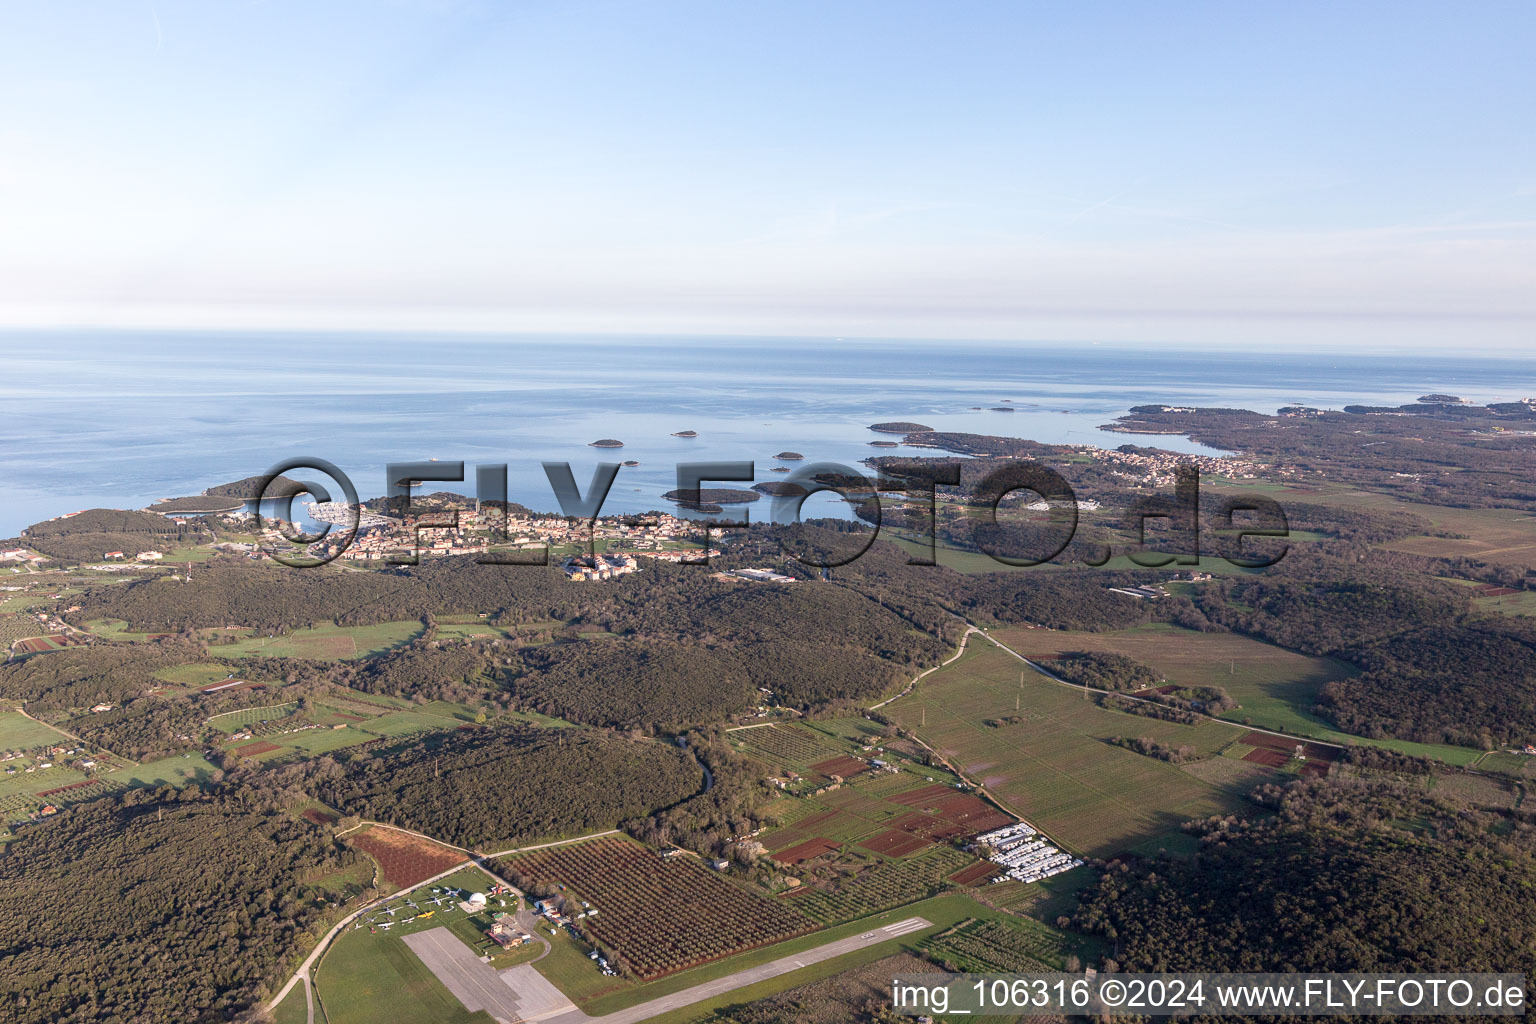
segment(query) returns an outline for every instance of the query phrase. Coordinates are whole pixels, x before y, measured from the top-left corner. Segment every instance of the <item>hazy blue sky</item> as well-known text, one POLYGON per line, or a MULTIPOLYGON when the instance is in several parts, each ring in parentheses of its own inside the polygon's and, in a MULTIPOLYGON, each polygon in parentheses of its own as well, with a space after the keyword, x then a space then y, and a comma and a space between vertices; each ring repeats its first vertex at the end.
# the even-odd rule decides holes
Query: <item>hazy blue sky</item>
POLYGON ((627 2, 0 1, 0 323, 358 326, 1211 342, 1282 346, 1436 345, 1467 351, 1529 347, 1536 320, 1536 3, 1307 3, 627 2))

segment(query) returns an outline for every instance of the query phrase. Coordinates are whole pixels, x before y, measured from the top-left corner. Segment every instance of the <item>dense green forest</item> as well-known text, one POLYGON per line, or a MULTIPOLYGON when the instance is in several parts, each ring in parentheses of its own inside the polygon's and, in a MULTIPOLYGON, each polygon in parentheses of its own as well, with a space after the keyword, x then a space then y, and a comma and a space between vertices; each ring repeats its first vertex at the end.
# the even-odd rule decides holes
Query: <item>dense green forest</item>
POLYGON ((1475 620, 1467 625, 1426 626, 1350 653, 1349 658, 1365 670, 1361 675, 1329 683, 1322 696, 1319 709, 1342 729, 1371 737, 1392 736, 1431 742, 1447 742, 1490 749, 1499 744, 1536 741, 1536 629, 1506 620, 1475 620))
POLYGON ((22 830, 0 858, 0 1019, 21 1024, 141 1024, 148 1022, 224 1023, 269 993, 270 981, 292 966, 295 955, 315 942, 323 907, 303 897, 299 884, 322 872, 343 867, 355 855, 337 849, 321 829, 279 813, 245 808, 240 801, 132 790, 121 798, 107 798, 70 808, 51 821, 22 830))
POLYGON ((1487 813, 1438 803, 1421 790, 1390 782, 1362 782, 1329 778, 1263 792, 1275 815, 1254 820, 1214 819, 1200 827, 1201 849, 1195 858, 1111 863, 1095 888, 1086 891, 1072 925, 1111 940, 1118 965, 1126 971, 1436 971, 1536 972, 1536 826, 1530 813, 1487 813))
POLYGON ((213 538, 211 531, 200 523, 182 524, 155 513, 110 509, 90 509, 69 517, 37 523, 23 531, 22 541, 42 553, 64 562, 99 561, 108 551, 122 551, 129 559, 141 551, 208 542, 213 538))
POLYGON ((344 764, 321 776, 317 784, 322 798, 345 813, 417 830, 467 848, 571 835, 611 827, 689 798, 703 788, 703 771, 695 759, 676 746, 589 731, 472 727, 429 737, 401 749, 340 755, 344 764))
POLYGON ((719 721, 750 706, 756 696, 739 661, 731 655, 674 643, 638 641, 591 642, 543 646, 523 652, 509 671, 509 686, 518 703, 544 713, 594 725, 628 728, 673 729, 697 723, 719 721))
POLYGON ((1041 665, 1051 673, 1074 683, 1095 688, 1119 691, 1133 691, 1159 686, 1166 680, 1150 667, 1130 657, 1108 652, 1075 651, 1065 653, 1059 658, 1041 660, 1041 665))

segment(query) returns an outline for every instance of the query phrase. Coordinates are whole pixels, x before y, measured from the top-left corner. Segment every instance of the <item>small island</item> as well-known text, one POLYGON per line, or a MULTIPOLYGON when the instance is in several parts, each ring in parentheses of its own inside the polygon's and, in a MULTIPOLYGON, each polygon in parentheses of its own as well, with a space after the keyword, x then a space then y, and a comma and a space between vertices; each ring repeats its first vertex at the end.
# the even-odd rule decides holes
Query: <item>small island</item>
POLYGON ((682 430, 684 431, 675 432, 670 435, 674 437, 693 438, 698 436, 697 432, 693 430, 682 430))
POLYGON ((608 438, 593 441, 589 443, 589 447, 606 448, 622 448, 624 443, 616 439, 608 438))
POLYGON ((798 484, 778 481, 770 481, 754 485, 752 489, 770 497, 801 497, 811 493, 808 489, 798 484))
POLYGON ((777 466, 775 467, 771 467, 770 471, 777 473, 786 473, 790 472, 789 467, 777 466))
POLYGON ((774 456, 775 459, 783 461, 796 461, 805 459, 803 454, 791 451, 783 451, 774 456))
POLYGON ((867 442, 871 446, 885 448, 892 448, 899 447, 899 442, 881 440, 867 442))
POLYGON ((1433 393, 1420 396, 1417 400, 1419 403, 1456 405, 1467 404, 1466 400, 1458 396, 1439 393, 1433 393))
POLYGON ((999 406, 997 407, 993 407, 990 411, 1010 413, 1016 412, 1014 408, 1006 406, 999 406))
POLYGON ((242 499, 230 496, 205 496, 199 496, 164 499, 147 507, 145 511, 166 515, 177 514, 211 514, 235 511, 243 507, 246 502, 242 499))
POLYGON ((879 432, 904 434, 918 432, 931 432, 934 428, 924 424, 907 421, 890 421, 870 425, 868 429, 879 432))
POLYGON ((639 461, 633 460, 626 460, 621 464, 626 467, 636 467, 640 465, 639 461))
POLYGON ((661 497, 687 507, 694 507, 702 505, 716 505, 745 504, 759 500, 761 496, 754 491, 728 488, 703 488, 684 490, 675 489, 664 493, 661 497))

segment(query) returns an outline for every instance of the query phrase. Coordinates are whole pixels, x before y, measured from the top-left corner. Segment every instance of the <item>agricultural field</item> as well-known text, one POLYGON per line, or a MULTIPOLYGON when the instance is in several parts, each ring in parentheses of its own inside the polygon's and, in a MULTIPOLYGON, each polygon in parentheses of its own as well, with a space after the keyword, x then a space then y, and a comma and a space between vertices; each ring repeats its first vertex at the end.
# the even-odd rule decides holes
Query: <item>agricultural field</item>
POLYGON ((936 961, 970 973, 1025 973, 1065 970, 1067 956, 1079 954, 1081 943, 1042 923, 1023 918, 1005 920, 974 920, 941 932, 925 943, 925 951, 936 961))
POLYGON ((181 787, 191 783, 204 783, 219 769, 200 754, 195 752, 171 756, 158 761, 123 768, 109 773, 109 777, 129 786, 166 786, 181 787))
POLYGON ((532 852, 509 859, 508 868, 527 879, 564 884, 574 898, 591 903, 600 914, 583 922, 593 936, 612 951, 638 977, 649 980, 811 931, 816 924, 781 902, 757 894, 707 870, 691 857, 666 858, 626 838, 607 837, 532 852))
POLYGON ((228 735, 248 731, 252 738, 225 742, 236 753, 266 762, 313 756, 364 744, 428 731, 449 729, 476 722, 484 708, 438 701, 418 706, 395 698, 335 689, 312 698, 306 711, 296 700, 222 713, 208 719, 209 726, 228 735), (252 739, 264 741, 258 746, 250 744, 252 739))
POLYGON ((107 619, 98 619, 85 622, 85 630, 108 639, 123 641, 143 641, 171 635, 162 633, 152 634, 127 630, 127 623, 121 620, 107 619))
POLYGON ((789 769, 803 775, 812 773, 811 765, 846 753, 846 748, 824 737, 816 735, 812 730, 798 723, 787 723, 740 729, 731 734, 737 745, 747 753, 780 770, 789 769))
POLYGON ((1436 577, 1443 581, 1468 588, 1471 592, 1474 609, 1482 614, 1497 615, 1527 615, 1536 616, 1536 591, 1520 590, 1469 580, 1450 577, 1436 577))
POLYGON ((933 895, 947 886, 946 879, 979 864, 976 858, 953 846, 928 845, 914 855, 901 859, 868 856, 860 863, 839 862, 832 881, 809 882, 785 901, 799 911, 827 924, 846 922, 910 903, 925 896, 933 895))
POLYGON ((73 744, 67 737, 45 724, 34 720, 16 711, 0 711, 0 751, 22 751, 62 742, 73 744))
POLYGON ((1508 750, 1491 752, 1485 755, 1474 766, 1480 771, 1495 772, 1526 780, 1536 780, 1536 756, 1528 755, 1508 750))
POLYGON ((468 858, 466 854, 415 835, 380 826, 370 826, 346 837, 349 844, 378 861, 384 881, 398 888, 410 888, 468 858))
POLYGON ((32 616, 17 614, 0 614, 0 650, 6 650, 18 641, 45 634, 49 631, 32 616))
POLYGON ((1246 790, 1207 783, 1174 765, 1109 744, 1116 737, 1146 737, 1177 746, 1190 746, 1202 757, 1213 756, 1241 735, 1242 729, 1215 722, 1184 725, 1102 709, 1084 695, 1030 671, 1013 656, 993 646, 974 643, 960 660, 926 678, 914 693, 886 706, 883 712, 915 732, 991 794, 1073 852, 1101 857, 1129 850, 1156 851, 1186 820, 1241 809, 1246 790))
POLYGON ((50 600, 49 595, 37 590, 32 591, 3 593, 0 597, 0 614, 11 614, 24 612, 34 605, 50 600))
POLYGON ((267 656, 301 658, 320 660, 348 660, 368 656, 403 645, 421 634, 423 627, 419 621, 410 620, 366 626, 343 627, 332 625, 324 625, 275 636, 251 636, 213 648, 221 657, 241 657, 256 654, 267 656))
POLYGON ((1332 658, 1308 656, 1234 633, 1204 633, 1158 623, 1121 631, 1093 633, 1037 629, 996 630, 993 636, 1012 650, 1031 660, 1054 658, 1065 652, 1083 650, 1121 654, 1146 664, 1174 683, 1189 686, 1212 686, 1226 690, 1241 706, 1223 713, 1223 719, 1336 744, 1366 743, 1464 766, 1480 755, 1470 748, 1400 740, 1369 740, 1336 730, 1311 711, 1323 686, 1331 680, 1346 678, 1357 671, 1352 666, 1332 658))
MULTIPOLYGON (((1536 517, 1523 510, 1500 508, 1457 508, 1424 504, 1347 486, 1325 484, 1315 488, 1281 487, 1272 493, 1283 505, 1286 495, 1313 503, 1407 512, 1428 519, 1435 529, 1457 534, 1463 538, 1412 536, 1378 545, 1385 549, 1443 558, 1468 557, 1488 562, 1536 569, 1536 517)), ((1242 482, 1241 489, 1255 489, 1250 482, 1242 482)))

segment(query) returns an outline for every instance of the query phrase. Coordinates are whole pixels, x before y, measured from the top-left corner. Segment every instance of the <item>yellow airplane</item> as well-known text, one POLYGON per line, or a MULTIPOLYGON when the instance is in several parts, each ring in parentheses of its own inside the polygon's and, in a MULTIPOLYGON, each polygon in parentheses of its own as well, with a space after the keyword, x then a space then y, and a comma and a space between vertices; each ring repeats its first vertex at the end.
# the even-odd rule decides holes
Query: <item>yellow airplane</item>
POLYGON ((415 919, 419 920, 428 918, 432 917, 435 913, 435 911, 428 911, 418 915, 417 914, 415 919))

